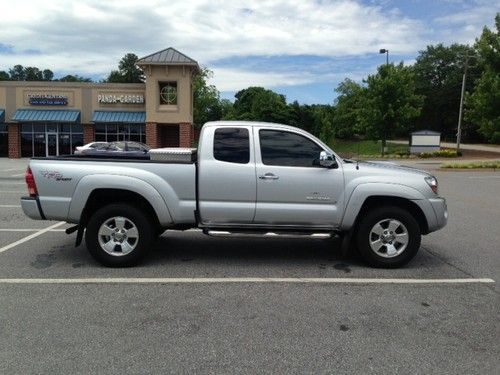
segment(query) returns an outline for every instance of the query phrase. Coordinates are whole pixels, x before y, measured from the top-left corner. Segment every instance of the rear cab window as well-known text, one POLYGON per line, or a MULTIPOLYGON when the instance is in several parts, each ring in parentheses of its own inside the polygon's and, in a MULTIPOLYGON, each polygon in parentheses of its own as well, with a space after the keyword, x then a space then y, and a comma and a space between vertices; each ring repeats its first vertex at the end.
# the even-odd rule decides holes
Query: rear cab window
POLYGON ((233 163, 244 164, 249 163, 250 157, 250 147, 249 132, 247 128, 225 127, 215 129, 214 136, 213 155, 216 160, 233 163))

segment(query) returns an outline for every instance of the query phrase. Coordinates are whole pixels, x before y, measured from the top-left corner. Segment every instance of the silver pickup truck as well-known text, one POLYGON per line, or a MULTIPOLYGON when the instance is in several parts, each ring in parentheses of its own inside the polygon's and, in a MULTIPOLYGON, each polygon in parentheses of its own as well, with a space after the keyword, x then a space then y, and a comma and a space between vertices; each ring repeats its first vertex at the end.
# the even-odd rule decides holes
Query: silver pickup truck
POLYGON ((388 163, 359 162, 342 159, 320 140, 301 129, 279 124, 228 121, 206 123, 201 132, 198 150, 184 160, 166 161, 120 158, 69 156, 31 159, 26 174, 29 196, 20 199, 24 213, 33 219, 60 220, 75 224, 66 233, 77 231, 77 247, 85 234, 86 245, 92 256, 106 266, 127 266, 136 264, 145 256, 155 239, 166 230, 200 228, 206 234, 216 236, 245 235, 249 236, 325 238, 338 235, 344 238, 342 248, 357 249, 367 264, 382 267, 398 267, 410 261, 418 251, 422 235, 438 230, 446 225, 448 215, 445 200, 438 195, 438 184, 436 178, 425 172, 388 163))

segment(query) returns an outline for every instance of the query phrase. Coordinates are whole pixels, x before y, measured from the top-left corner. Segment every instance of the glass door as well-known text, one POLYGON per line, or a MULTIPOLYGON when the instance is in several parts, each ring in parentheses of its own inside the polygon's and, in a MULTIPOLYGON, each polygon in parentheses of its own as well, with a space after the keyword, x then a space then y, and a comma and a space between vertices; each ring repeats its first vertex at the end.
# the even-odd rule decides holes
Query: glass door
POLYGON ((59 154, 58 149, 58 138, 57 133, 48 133, 47 131, 46 136, 46 156, 56 156, 59 154))

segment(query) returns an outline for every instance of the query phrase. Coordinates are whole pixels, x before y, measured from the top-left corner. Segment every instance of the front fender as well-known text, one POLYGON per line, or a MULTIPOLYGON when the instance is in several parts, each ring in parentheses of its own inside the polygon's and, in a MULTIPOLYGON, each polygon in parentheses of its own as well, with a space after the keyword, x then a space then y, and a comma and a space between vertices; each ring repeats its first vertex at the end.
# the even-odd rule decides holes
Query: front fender
POLYGON ((142 180, 128 176, 114 175, 94 174, 83 177, 78 183, 72 197, 68 213, 68 221, 78 223, 81 215, 91 193, 97 189, 114 189, 127 190, 138 194, 148 201, 155 211, 161 225, 167 225, 173 222, 170 212, 166 203, 157 190, 150 184, 142 180))
POLYGON ((425 200, 425 197, 417 190, 411 187, 405 185, 389 183, 363 183, 354 188, 347 201, 341 224, 341 230, 349 230, 353 226, 362 207, 367 198, 375 196, 394 197, 407 199, 413 201, 425 200))

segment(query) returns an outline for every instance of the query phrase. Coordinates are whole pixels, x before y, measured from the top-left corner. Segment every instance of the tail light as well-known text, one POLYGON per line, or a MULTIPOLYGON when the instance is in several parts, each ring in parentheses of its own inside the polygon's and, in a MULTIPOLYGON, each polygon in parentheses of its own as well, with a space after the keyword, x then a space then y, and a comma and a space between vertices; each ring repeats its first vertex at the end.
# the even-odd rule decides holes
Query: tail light
POLYGON ((25 179, 30 197, 34 197, 38 196, 37 188, 36 185, 34 177, 30 168, 28 167, 26 172, 25 175, 25 179))

